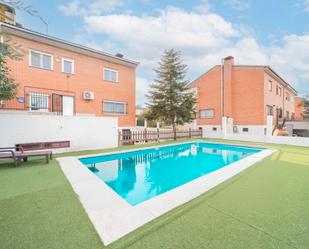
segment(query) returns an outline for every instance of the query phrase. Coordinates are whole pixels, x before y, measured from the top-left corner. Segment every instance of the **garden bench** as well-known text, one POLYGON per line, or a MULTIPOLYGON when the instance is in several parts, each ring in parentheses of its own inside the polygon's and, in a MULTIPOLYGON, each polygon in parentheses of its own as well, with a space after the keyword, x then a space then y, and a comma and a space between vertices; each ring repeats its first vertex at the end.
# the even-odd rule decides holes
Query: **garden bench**
POLYGON ((45 157, 46 163, 49 163, 49 160, 52 159, 52 151, 34 151, 24 152, 22 148, 23 147, 6 147, 4 148, 0 148, 0 159, 12 159, 14 163, 15 166, 21 163, 22 159, 25 163, 28 159, 28 157, 45 157))

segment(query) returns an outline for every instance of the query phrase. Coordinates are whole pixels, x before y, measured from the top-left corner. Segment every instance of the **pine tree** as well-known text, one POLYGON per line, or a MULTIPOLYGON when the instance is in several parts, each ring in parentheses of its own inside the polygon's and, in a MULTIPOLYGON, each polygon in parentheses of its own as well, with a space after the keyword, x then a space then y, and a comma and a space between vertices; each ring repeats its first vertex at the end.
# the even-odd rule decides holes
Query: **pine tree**
POLYGON ((151 120, 161 121, 173 127, 174 135, 174 139, 176 139, 176 126, 192 121, 195 117, 195 106, 196 100, 193 93, 189 91, 187 84, 190 83, 185 78, 186 76, 187 66, 182 63, 181 53, 172 49, 164 52, 158 67, 155 71, 157 75, 157 77, 151 87, 151 89, 148 95, 149 102, 149 111, 146 117, 151 120))
POLYGON ((303 101, 302 103, 303 111, 302 115, 304 119, 309 120, 309 96, 306 96, 303 101))
POLYGON ((9 44, 5 43, 0 43, 0 101, 2 100, 6 100, 13 99, 16 95, 17 86, 18 86, 10 76, 9 74, 10 70, 7 65, 7 59, 10 58, 15 59, 19 59, 19 55, 15 53, 14 49, 11 48, 9 44))

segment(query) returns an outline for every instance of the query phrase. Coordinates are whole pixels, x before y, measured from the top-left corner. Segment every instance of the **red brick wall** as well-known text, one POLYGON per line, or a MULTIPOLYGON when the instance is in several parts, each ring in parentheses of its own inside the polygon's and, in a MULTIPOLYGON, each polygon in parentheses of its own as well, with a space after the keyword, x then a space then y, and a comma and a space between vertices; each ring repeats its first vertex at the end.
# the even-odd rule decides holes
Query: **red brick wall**
POLYGON ((30 88, 34 89, 41 88, 42 92, 51 91, 75 96, 75 108, 76 113, 91 114, 98 116, 111 116, 102 113, 102 100, 110 100, 127 102, 128 106, 128 115, 116 115, 119 119, 119 126, 135 126, 135 68, 122 65, 110 62, 85 55, 33 41, 18 37, 11 37, 13 42, 21 44, 26 53, 21 61, 9 61, 12 76, 19 85, 17 97, 24 97, 26 89, 30 88), (50 54, 54 56, 54 67, 53 71, 31 67, 28 65, 29 57, 29 49, 36 50, 50 54), (75 73, 69 76, 61 71, 61 57, 73 59, 75 64, 75 73), (105 67, 118 70, 119 83, 114 83, 103 80, 103 68, 105 67), (83 100, 83 91, 93 91, 96 99, 89 101, 83 100))
POLYGON ((197 117, 197 125, 209 125, 207 124, 215 125, 221 125, 221 83, 220 85, 221 79, 221 66, 216 66, 207 73, 203 75, 194 82, 197 88, 197 97, 198 101, 197 106, 198 110, 207 109, 211 108, 214 109, 214 119, 200 119, 198 112, 197 117))
POLYGON ((233 95, 232 105, 233 111, 234 125, 264 125, 264 94, 264 80, 263 78, 264 74, 263 69, 259 68, 247 67, 233 67, 233 73, 232 77, 233 81, 232 85, 233 95))
MULTIPOLYGON (((264 74, 264 81, 265 85, 264 90, 264 94, 265 112, 266 110, 266 105, 269 105, 274 106, 274 113, 273 115, 274 119, 273 120, 275 124, 276 122, 277 115, 276 113, 276 109, 280 107, 283 111, 283 117, 286 118, 286 111, 290 112, 289 113, 290 119, 291 117, 291 113, 295 113, 295 105, 294 100, 295 94, 290 90, 280 83, 278 79, 272 75, 266 72, 264 74), (281 88, 281 96, 277 94, 276 89, 277 86, 281 88), (270 80, 272 83, 272 90, 271 92, 268 88, 268 84, 270 80), (287 93, 288 94, 290 95, 290 99, 288 101, 287 97, 287 93)), ((265 115, 265 119, 266 121, 266 117, 265 115)))
POLYGON ((303 113, 302 102, 303 104, 303 99, 299 97, 296 97, 294 101, 295 111, 295 120, 303 120, 302 113, 303 113))
MULTIPOLYGON (((233 66, 233 59, 224 60, 224 115, 234 118, 234 125, 266 125, 266 105, 275 105, 284 109, 284 116, 288 110, 290 114, 295 112, 294 99, 295 94, 290 90, 284 86, 272 76, 265 72, 264 67, 255 66, 233 66), (268 91, 267 80, 273 80, 273 88, 272 93, 268 91), (282 96, 276 95, 276 84, 280 84, 282 91, 282 96), (290 93, 290 100, 286 100, 286 93, 290 93)), ((198 99, 198 110, 214 108, 215 112, 214 119, 203 119, 197 118, 197 125, 221 125, 221 66, 217 66, 212 69, 193 82, 198 91, 197 95, 198 99)))
POLYGON ((224 116, 231 117, 233 117, 233 93, 234 95, 233 88, 233 80, 234 74, 233 76, 234 71, 233 69, 234 61, 233 57, 229 57, 225 59, 224 60, 224 75, 223 73, 224 79, 224 116))

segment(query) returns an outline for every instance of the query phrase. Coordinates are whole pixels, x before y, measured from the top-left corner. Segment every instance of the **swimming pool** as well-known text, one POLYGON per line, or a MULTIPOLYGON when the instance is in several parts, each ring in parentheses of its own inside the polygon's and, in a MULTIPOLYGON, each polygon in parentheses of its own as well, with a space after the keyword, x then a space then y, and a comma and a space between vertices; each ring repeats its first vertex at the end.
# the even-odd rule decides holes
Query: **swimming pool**
POLYGON ((259 152, 263 150, 257 148, 243 147, 220 144, 214 144, 202 142, 190 143, 147 149, 129 152, 82 158, 78 160, 103 181, 114 191, 131 205, 134 206, 166 192, 224 167, 232 163, 259 152))

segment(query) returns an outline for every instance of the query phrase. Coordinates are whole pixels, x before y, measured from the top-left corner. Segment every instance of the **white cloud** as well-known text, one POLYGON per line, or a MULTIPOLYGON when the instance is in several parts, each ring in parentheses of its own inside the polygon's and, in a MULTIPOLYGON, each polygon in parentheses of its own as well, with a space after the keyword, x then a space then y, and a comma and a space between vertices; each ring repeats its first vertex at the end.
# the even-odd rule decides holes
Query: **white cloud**
POLYGON ((216 14, 199 12, 195 9, 191 11, 186 11, 178 8, 170 7, 160 11, 155 15, 145 15, 139 16, 131 14, 111 14, 99 16, 85 16, 84 19, 86 32, 81 37, 89 37, 93 34, 102 34, 106 38, 99 47, 88 38, 81 43, 104 49, 108 52, 121 51, 126 57, 136 60, 141 63, 138 67, 138 76, 143 74, 143 77, 137 77, 137 103, 142 104, 147 99, 143 96, 148 90, 149 83, 155 76, 152 70, 157 67, 157 63, 165 49, 174 48, 182 51, 184 61, 189 67, 188 78, 192 80, 213 66, 220 63, 221 58, 231 55, 235 57, 236 64, 253 64, 270 65, 285 79, 302 92, 309 88, 306 85, 309 78, 308 70, 309 66, 309 35, 300 36, 290 35, 278 39, 280 45, 261 46, 254 37, 254 33, 248 29, 234 25, 216 14))
POLYGON ((103 13, 107 12, 107 13, 111 12, 117 8, 122 6, 124 3, 120 0, 93 0, 89 5, 89 11, 94 14, 97 15, 101 14, 99 13, 103 13))
POLYGON ((58 8, 64 15, 69 16, 75 16, 84 15, 85 13, 85 9, 80 9, 80 1, 78 0, 72 0, 66 4, 59 5, 58 8))
POLYGON ((150 88, 150 82, 146 79, 141 77, 137 77, 136 80, 136 100, 137 98, 136 104, 139 105, 143 106, 147 101, 146 95, 148 92, 150 88))
POLYGON ((308 72, 309 64, 309 35, 300 35, 302 36, 294 35, 287 35, 282 38, 283 46, 275 46, 270 48, 270 63, 273 67, 281 75, 288 81, 292 83, 295 88, 299 89, 300 93, 309 93, 309 86, 308 88, 309 76, 308 72))
POLYGON ((105 34, 114 41, 126 45, 126 53, 141 62, 140 69, 151 71, 160 57, 160 56, 165 49, 174 48, 183 51, 184 56, 200 57, 206 53, 214 53, 229 45, 229 39, 235 38, 240 35, 239 31, 230 23, 226 21, 218 15, 214 14, 202 14, 194 12, 187 12, 180 9, 170 7, 161 11, 158 15, 154 16, 147 15, 141 16, 127 15, 123 14, 119 15, 90 16, 85 18, 85 25, 89 33, 100 34, 105 34))
POLYGON ((211 7, 210 2, 207 0, 202 0, 198 5, 193 7, 193 10, 199 13, 208 13, 210 11, 211 7))
POLYGON ((228 5, 237 10, 242 11, 246 10, 250 8, 250 3, 248 1, 244 0, 226 0, 224 1, 226 5, 228 5))
POLYGON ((64 4, 58 6, 58 8, 64 15, 71 16, 78 16, 95 15, 99 15, 103 13, 109 13, 116 9, 116 8, 120 7, 125 3, 121 0, 94 0, 88 1, 74 0, 70 0, 68 3, 64 4))

